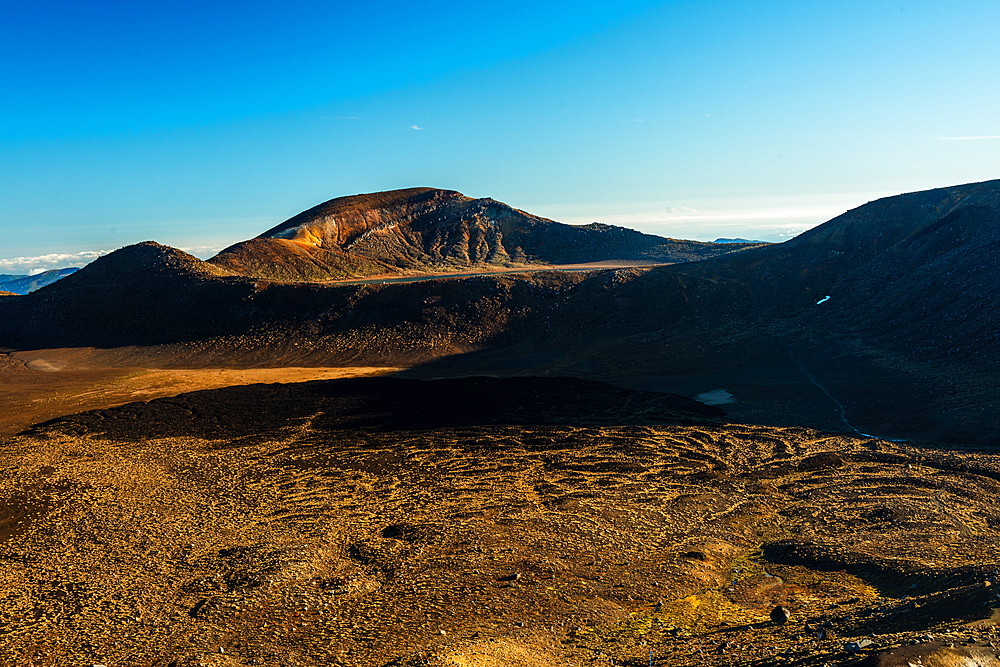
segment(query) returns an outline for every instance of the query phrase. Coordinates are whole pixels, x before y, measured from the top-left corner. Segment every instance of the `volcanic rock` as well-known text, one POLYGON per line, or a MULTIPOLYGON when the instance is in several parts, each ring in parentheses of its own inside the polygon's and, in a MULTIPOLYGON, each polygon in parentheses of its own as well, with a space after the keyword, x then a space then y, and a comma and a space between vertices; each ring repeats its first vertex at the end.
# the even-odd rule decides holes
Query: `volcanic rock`
POLYGON ((780 605, 773 608, 770 613, 770 617, 772 621, 778 624, 783 624, 789 620, 791 616, 791 611, 785 607, 780 605))
POLYGON ((454 191, 423 188, 401 190, 336 198, 307 210, 254 238, 227 248, 209 262, 241 274, 283 280, 322 280, 404 272, 435 271, 531 264, 560 264, 624 259, 664 262, 688 261, 724 254, 733 250, 733 246, 667 239, 599 223, 582 226, 570 226, 532 215, 491 199, 472 199, 454 191))

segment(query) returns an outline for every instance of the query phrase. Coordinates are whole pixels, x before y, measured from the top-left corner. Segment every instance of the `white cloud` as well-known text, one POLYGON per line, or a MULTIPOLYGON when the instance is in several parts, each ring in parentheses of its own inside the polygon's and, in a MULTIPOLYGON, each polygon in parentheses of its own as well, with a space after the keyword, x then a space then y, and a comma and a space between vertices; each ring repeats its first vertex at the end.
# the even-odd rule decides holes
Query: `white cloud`
POLYGON ((225 245, 203 245, 179 247, 178 249, 200 258, 203 259, 213 256, 223 249, 233 244, 227 244, 225 245))
POLYGON ((54 253, 32 257, 23 257, 0 259, 0 273, 23 274, 34 275, 50 269, 73 267, 80 267, 110 252, 109 250, 99 250, 97 251, 87 251, 76 253, 54 253))
POLYGON ((653 234, 669 237, 712 241, 718 237, 729 238, 738 237, 769 241, 784 241, 842 213, 845 209, 820 206, 790 206, 786 208, 776 207, 703 211, 685 207, 674 207, 641 213, 603 215, 595 219, 653 234))
POLYGON ((946 137, 938 137, 938 140, 951 141, 966 141, 989 140, 993 140, 1000 139, 1000 135, 984 135, 982 136, 968 136, 946 137))
MULTIPOLYGON (((650 222, 702 221, 709 222, 730 222, 736 224, 747 221, 794 219, 812 217, 825 217, 827 220, 844 211, 818 209, 785 209, 733 211, 722 211, 714 213, 702 213, 693 209, 674 211, 669 219, 653 214, 646 216, 630 216, 637 221, 650 222)), ((623 214, 622 219, 631 217, 623 214)))
POLYGON ((771 241, 784 241, 862 204, 897 192, 864 191, 860 192, 835 192, 815 194, 770 194, 754 196, 707 198, 695 198, 688 194, 677 194, 662 200, 558 204, 527 204, 522 208, 551 219, 570 224, 584 224, 597 221, 630 228, 647 233, 674 238, 705 240, 738 237, 771 241))
POLYGON ((415 124, 410 126, 412 130, 423 130, 423 128, 419 127, 415 124))

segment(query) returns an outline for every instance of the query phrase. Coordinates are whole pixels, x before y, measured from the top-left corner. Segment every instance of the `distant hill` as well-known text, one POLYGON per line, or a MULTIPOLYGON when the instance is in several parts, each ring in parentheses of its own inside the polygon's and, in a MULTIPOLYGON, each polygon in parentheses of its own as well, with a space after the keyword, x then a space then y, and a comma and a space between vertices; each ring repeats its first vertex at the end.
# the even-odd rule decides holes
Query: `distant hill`
POLYGON ((719 244, 762 244, 767 242, 756 240, 751 240, 740 238, 717 238, 712 242, 719 244))
POLYGON ((213 264, 244 275, 281 280, 326 280, 403 273, 436 272, 538 264, 584 263, 607 260, 637 260, 675 262, 704 259, 733 251, 733 247, 693 241, 677 241, 600 223, 574 227, 529 214, 492 199, 473 199, 454 191, 425 188, 409 189, 337 198, 318 205, 251 239, 231 246, 210 260, 213 264))
POLYGON ((27 294, 43 287, 74 273, 80 269, 74 267, 55 269, 32 275, 0 275, 0 291, 6 291, 21 295, 27 294))

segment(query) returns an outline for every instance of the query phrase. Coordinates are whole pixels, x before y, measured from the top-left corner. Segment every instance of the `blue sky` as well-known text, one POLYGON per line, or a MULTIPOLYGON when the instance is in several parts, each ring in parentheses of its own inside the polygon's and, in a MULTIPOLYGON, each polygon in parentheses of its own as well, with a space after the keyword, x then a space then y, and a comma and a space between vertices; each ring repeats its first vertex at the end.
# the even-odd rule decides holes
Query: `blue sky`
POLYGON ((733 235, 779 241, 879 196, 1000 177, 1000 2, 920 2, 503 2, 499 3, 413 2, 321 3, 283 2, 64 3, 3 3, 0 58, 0 273, 20 273, 84 262, 102 252, 150 238, 203 256, 260 232, 318 202, 342 195, 428 185, 494 199, 566 223, 605 221, 667 236, 706 239, 733 235))

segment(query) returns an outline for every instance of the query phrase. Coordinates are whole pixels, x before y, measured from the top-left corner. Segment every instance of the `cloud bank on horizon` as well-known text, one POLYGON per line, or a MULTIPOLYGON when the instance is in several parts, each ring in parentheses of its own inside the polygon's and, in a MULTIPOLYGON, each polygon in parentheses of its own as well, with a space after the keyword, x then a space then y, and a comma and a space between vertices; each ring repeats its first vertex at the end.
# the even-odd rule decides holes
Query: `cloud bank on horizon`
POLYGON ((670 238, 711 241, 721 237, 740 237, 771 242, 781 242, 794 237, 844 212, 839 210, 836 214, 821 213, 808 209, 799 209, 714 213, 700 213, 692 208, 689 212, 669 212, 665 215, 654 212, 646 215, 618 215, 604 216, 600 221, 670 238))
POLYGON ((19 275, 36 275, 47 270, 60 268, 81 267, 104 255, 109 254, 111 250, 98 250, 73 253, 51 253, 30 257, 0 258, 0 273, 19 275))

